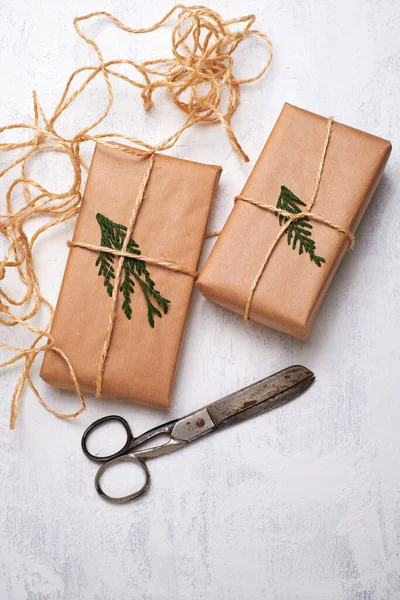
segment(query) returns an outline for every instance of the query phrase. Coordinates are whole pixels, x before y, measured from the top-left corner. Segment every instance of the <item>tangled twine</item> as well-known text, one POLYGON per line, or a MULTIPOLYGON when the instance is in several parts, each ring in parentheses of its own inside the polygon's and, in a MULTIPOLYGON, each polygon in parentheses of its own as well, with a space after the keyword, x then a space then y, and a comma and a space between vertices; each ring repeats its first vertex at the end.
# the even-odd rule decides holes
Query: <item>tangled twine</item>
POLYGON ((40 403, 54 415, 64 418, 77 417, 85 408, 85 402, 68 356, 55 346, 55 341, 50 332, 54 311, 53 307, 41 294, 33 259, 33 247, 40 235, 51 228, 77 216, 82 198, 82 170, 88 171, 88 166, 81 157, 81 144, 90 141, 137 156, 149 156, 172 147, 185 131, 197 123, 219 123, 223 126, 234 149, 243 160, 249 161, 231 129, 231 118, 240 101, 240 85, 256 81, 266 72, 272 59, 272 44, 266 35, 252 28, 256 17, 252 15, 226 21, 216 12, 203 6, 187 7, 178 4, 150 28, 132 29, 107 12, 96 12, 74 19, 74 26, 79 36, 94 49, 99 61, 99 66, 85 66, 74 71, 68 80, 61 98, 52 116, 47 119, 39 102, 37 94, 33 92, 34 123, 19 123, 0 128, 0 133, 13 130, 28 130, 32 134, 28 141, 0 144, 0 151, 24 151, 0 172, 0 179, 16 167, 20 167, 20 175, 16 177, 6 192, 6 212, 0 215, 0 230, 9 245, 0 264, 0 280, 4 279, 8 270, 14 268, 25 291, 20 298, 14 298, 0 287, 0 324, 6 327, 21 326, 35 335, 33 342, 26 348, 0 343, 0 347, 14 353, 13 357, 0 364, 2 368, 22 360, 24 365, 15 387, 11 406, 10 427, 14 429, 24 388, 27 382, 40 403), (139 89, 146 111, 153 107, 153 91, 164 87, 177 107, 188 115, 185 122, 179 130, 155 146, 129 136, 117 133, 94 133, 94 129, 105 120, 113 104, 112 78, 117 78, 139 89), (175 11, 179 11, 177 21, 172 31, 172 58, 150 60, 140 64, 128 59, 105 61, 98 45, 81 31, 80 24, 94 17, 105 17, 127 32, 135 34, 151 32, 163 25, 175 11), (50 349, 58 353, 67 363, 81 406, 78 411, 68 414, 58 412, 45 403, 32 381, 30 374, 31 367, 39 354, 50 349), (107 105, 100 117, 85 127, 70 139, 62 136, 55 129, 58 119, 99 75, 104 78, 108 95, 107 105), (52 192, 27 175, 28 162, 36 153, 46 151, 56 151, 67 155, 71 163, 74 179, 70 189, 62 193, 52 192), (250 36, 256 36, 267 42, 268 56, 266 63, 259 73, 252 77, 240 79, 233 75, 234 62, 232 54, 241 42, 250 36), (29 240, 25 232, 26 223, 37 216, 49 216, 49 221, 38 228, 29 240), (43 329, 30 323, 44 304, 51 314, 43 329), (126 65, 134 68, 142 79, 137 81, 113 69, 118 65, 126 65), (13 209, 14 193, 22 187, 25 203, 21 208, 13 209), (76 78, 82 74, 87 78, 74 92, 72 88, 76 78), (241 31, 230 31, 230 25, 243 24, 241 31), (222 109, 224 88, 228 93, 226 108, 222 109), (24 313, 19 317, 15 311, 24 313))

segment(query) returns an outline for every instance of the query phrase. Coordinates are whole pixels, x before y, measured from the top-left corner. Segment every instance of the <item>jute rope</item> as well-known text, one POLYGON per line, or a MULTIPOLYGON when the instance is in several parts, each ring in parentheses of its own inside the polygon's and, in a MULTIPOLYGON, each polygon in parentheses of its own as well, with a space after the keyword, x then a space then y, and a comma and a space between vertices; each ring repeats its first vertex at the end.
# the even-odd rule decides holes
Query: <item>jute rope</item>
MULTIPOLYGON (((96 396, 100 397, 102 393, 102 389, 104 369, 108 351, 110 345, 117 309, 117 301, 121 274, 124 261, 124 257, 120 256, 117 263, 109 317, 106 334, 98 365, 98 370, 96 380, 96 396)), ((155 158, 153 153, 149 159, 146 171, 139 187, 138 193, 127 228, 121 251, 125 253, 132 234, 134 225, 136 221, 138 213, 143 201, 145 190, 147 186, 154 163, 155 158)))
POLYGON ((259 269, 252 283, 245 307, 244 316, 245 321, 249 321, 252 301, 258 284, 272 255, 280 240, 290 225, 295 221, 305 217, 323 224, 347 236, 349 240, 349 246, 347 250, 353 249, 355 239, 354 235, 348 227, 344 227, 333 222, 317 214, 310 212, 313 206, 317 197, 319 189, 327 152, 332 130, 333 117, 330 117, 327 122, 327 131, 316 178, 313 193, 304 211, 295 214, 279 209, 275 206, 262 203, 246 197, 238 196, 235 200, 244 201, 269 211, 283 216, 288 219, 279 231, 277 235, 271 244, 259 269))
MULTIPOLYGON (((20 174, 13 180, 6 193, 6 211, 0 215, 0 230, 9 245, 0 264, 0 279, 4 278, 9 269, 15 269, 24 291, 16 298, 0 288, 0 323, 6 327, 20 326, 36 335, 33 342, 28 348, 19 348, 0 342, 0 347, 15 353, 13 357, 0 364, 0 368, 21 360, 25 362, 15 388, 12 400, 10 427, 14 429, 24 386, 28 383, 41 404, 56 416, 67 418, 78 416, 86 407, 70 360, 56 345, 50 333, 54 310, 52 306, 41 294, 33 259, 33 247, 40 236, 49 229, 78 215, 82 196, 82 171, 89 168, 81 156, 81 144, 90 141, 134 155, 152 157, 154 153, 170 149, 185 131, 197 123, 219 123, 223 126, 234 149, 242 159, 249 160, 232 131, 231 118, 240 102, 240 85, 257 81, 267 70, 272 59, 272 44, 266 35, 252 28, 255 21, 254 15, 225 21, 217 12, 202 6, 187 7, 178 4, 150 28, 132 29, 107 12, 95 12, 73 20, 76 33, 96 52, 99 65, 81 67, 72 73, 52 116, 46 117, 39 102, 37 94, 33 93, 33 122, 13 124, 0 128, 0 134, 11 131, 31 133, 29 140, 0 143, 0 152, 17 152, 16 156, 0 172, 0 179, 19 166, 20 174), (132 137, 114 132, 97 134, 94 130, 106 119, 113 104, 114 97, 112 83, 113 77, 139 89, 146 111, 153 106, 153 91, 164 88, 176 106, 186 114, 186 119, 180 129, 158 144, 152 145, 132 137), (105 61, 97 43, 82 32, 80 24, 95 17, 105 17, 127 33, 138 34, 152 32, 161 26, 177 11, 177 22, 172 31, 172 56, 138 64, 129 59, 105 61), (80 409, 72 414, 64 414, 49 407, 43 400, 32 382, 30 375, 32 365, 39 354, 50 349, 56 351, 66 363, 81 403, 80 409), (56 130, 57 121, 73 103, 98 76, 104 78, 108 96, 107 104, 101 115, 70 138, 65 137, 56 130), (69 189, 61 193, 54 193, 27 175, 28 165, 32 157, 38 153, 55 151, 67 154, 72 167, 74 181, 69 189), (256 75, 243 79, 233 75, 234 61, 232 54, 242 41, 251 36, 259 37, 267 44, 268 56, 265 64, 256 75), (26 223, 39 216, 46 216, 50 220, 38 228, 29 240, 25 232, 26 223), (45 305, 50 313, 48 321, 44 327, 33 326, 30 322, 45 305), (134 69, 139 77, 139 81, 117 71, 119 64, 134 69), (15 192, 20 188, 23 192, 25 203, 21 208, 13 208, 15 192), (236 32, 230 28, 242 24, 242 29, 236 32), (77 78, 84 75, 84 82, 77 85, 77 78), (225 109, 224 104, 224 88, 228 91, 225 109)), ((136 219, 132 215, 132 228, 136 219)))
POLYGON ((188 275, 195 279, 197 279, 200 274, 196 271, 188 268, 169 259, 163 258, 153 258, 145 256, 141 254, 137 256, 133 256, 132 253, 115 250, 111 248, 89 244, 82 242, 72 241, 68 241, 67 244, 70 247, 80 247, 97 253, 104 252, 119 257, 134 258, 145 262, 145 263, 159 266, 171 271, 188 275))

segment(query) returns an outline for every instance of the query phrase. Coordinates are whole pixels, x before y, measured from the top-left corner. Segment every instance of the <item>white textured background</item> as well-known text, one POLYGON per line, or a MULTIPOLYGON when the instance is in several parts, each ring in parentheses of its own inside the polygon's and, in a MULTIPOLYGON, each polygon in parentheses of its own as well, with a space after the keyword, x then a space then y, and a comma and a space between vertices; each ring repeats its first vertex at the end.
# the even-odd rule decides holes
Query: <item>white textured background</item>
MULTIPOLYGON (((170 413, 162 413, 114 401, 88 399, 88 412, 74 423, 58 420, 42 409, 29 391, 25 395, 16 432, 8 432, 9 403, 18 370, 13 368, 1 374, 0 509, 0 598, 6 600, 135 600, 139 599, 320 600, 398 600, 400 596, 400 432, 399 373, 400 193, 398 151, 400 139, 400 8, 398 0, 227 1, 213 0, 212 5, 227 18, 255 12, 258 28, 269 33, 276 52, 271 69, 262 82, 246 87, 232 125, 252 160, 248 166, 239 162, 220 127, 196 129, 183 136, 172 155, 223 165, 224 170, 210 224, 213 230, 223 223, 282 107, 285 100, 390 139, 395 146, 385 175, 359 230, 356 247, 344 260, 308 341, 300 342, 257 325, 250 324, 194 294, 170 413), (180 453, 150 463, 154 483, 148 495, 135 504, 114 507, 97 497, 92 482, 96 467, 80 454, 80 435, 93 419, 112 412, 124 415, 138 433, 173 416, 178 416, 289 364, 300 362, 316 371, 317 381, 309 392, 287 407, 204 440, 180 453)), ((95 57, 73 31, 72 18, 95 10, 109 10, 131 26, 143 26, 158 20, 172 3, 159 0, 150 2, 75 0, 0 1, 0 126, 32 117, 31 89, 36 89, 47 115, 54 108, 69 73, 80 65, 95 64, 95 57)), ((117 85, 117 102, 107 127, 158 142, 180 125, 182 118, 161 93, 155 96, 158 105, 151 115, 145 115, 137 96, 117 85)), ((130 57, 139 60, 165 54, 169 44, 169 28, 151 36, 131 37, 100 21, 84 28, 97 36, 107 58, 130 57)), ((56 302, 74 222, 50 233, 37 245, 36 256, 43 293, 56 302)), ((105 96, 100 80, 59 125, 61 131, 75 132, 99 111, 105 96)), ((71 179, 67 161, 49 156, 46 162, 37 161, 31 170, 48 185, 63 190, 71 179)), ((60 409, 77 405, 73 396, 39 384, 47 400, 60 409)), ((249 43, 240 52, 242 67, 261 58, 261 44, 249 43)), ((13 329, 1 335, 16 346, 27 340, 13 329)), ((5 184, 0 182, 1 203, 4 207, 5 184)), ((205 243, 205 258, 212 241, 205 243)))

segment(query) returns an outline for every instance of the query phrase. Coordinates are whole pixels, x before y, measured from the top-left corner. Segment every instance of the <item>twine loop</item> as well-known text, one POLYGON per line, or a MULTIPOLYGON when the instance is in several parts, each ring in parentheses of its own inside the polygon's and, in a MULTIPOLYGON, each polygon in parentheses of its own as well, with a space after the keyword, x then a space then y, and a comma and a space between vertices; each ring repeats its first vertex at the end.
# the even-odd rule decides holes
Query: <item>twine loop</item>
MULTIPOLYGON (((180 12, 177 23, 172 32, 172 44, 174 59, 170 61, 149 61, 144 63, 148 72, 168 79, 167 90, 176 105, 194 119, 200 118, 205 122, 223 122, 230 129, 230 119, 239 104, 239 85, 257 80, 267 70, 272 58, 272 46, 267 36, 251 29, 255 19, 254 15, 232 20, 227 22, 216 12, 202 6, 190 7, 179 6, 180 12), (269 50, 267 62, 256 76, 244 79, 238 79, 233 76, 233 59, 231 55, 241 42, 250 35, 258 36, 267 43, 269 50), (226 84, 228 87, 229 97, 226 111, 223 115, 221 109, 222 99, 222 90, 226 84), (231 32, 228 27, 233 24, 244 24, 243 30, 231 32), (155 68, 157 64, 167 66, 166 71, 155 68), (183 94, 188 91, 190 95, 186 101, 182 99, 183 94)), ((147 87, 147 101, 151 100, 152 91, 158 86, 159 82, 147 87)), ((232 142, 236 140, 231 129, 228 134, 232 142)), ((241 151, 242 158, 246 155, 241 151)))

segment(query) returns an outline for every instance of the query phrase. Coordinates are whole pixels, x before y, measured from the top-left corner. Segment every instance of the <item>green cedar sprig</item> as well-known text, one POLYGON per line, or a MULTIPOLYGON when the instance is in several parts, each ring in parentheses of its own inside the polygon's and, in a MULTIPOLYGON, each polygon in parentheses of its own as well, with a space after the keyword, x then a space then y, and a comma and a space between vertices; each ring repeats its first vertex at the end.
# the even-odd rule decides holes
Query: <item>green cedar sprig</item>
MULTIPOLYGON (((135 282, 138 284, 146 300, 148 321, 151 327, 154 328, 154 315, 162 319, 162 314, 157 305, 166 315, 170 301, 162 297, 160 293, 156 288, 144 261, 137 258, 124 257, 123 268, 123 280, 119 288, 124 298, 122 308, 128 320, 132 317, 131 297, 135 289, 135 282)), ((99 213, 95 216, 101 228, 101 246, 121 251, 127 228, 123 225, 115 223, 103 215, 99 213)), ((114 256, 106 252, 100 252, 95 264, 99 267, 98 275, 104 277, 104 282, 108 295, 112 297, 113 285, 113 279, 115 279, 114 256)), ((141 253, 138 244, 131 238, 127 247, 127 252, 138 257, 141 253)))
MULTIPOLYGON (((288 245, 291 245, 294 251, 298 245, 298 254, 308 253, 311 260, 319 267, 325 262, 325 258, 315 254, 316 246, 315 242, 310 235, 313 228, 309 218, 306 216, 302 218, 291 222, 286 231, 288 245)), ((276 207, 289 213, 296 214, 302 212, 302 208, 306 207, 306 204, 300 200, 297 196, 286 187, 282 186, 276 207)), ((279 218, 279 223, 281 226, 289 220, 289 217, 276 213, 279 218)))

